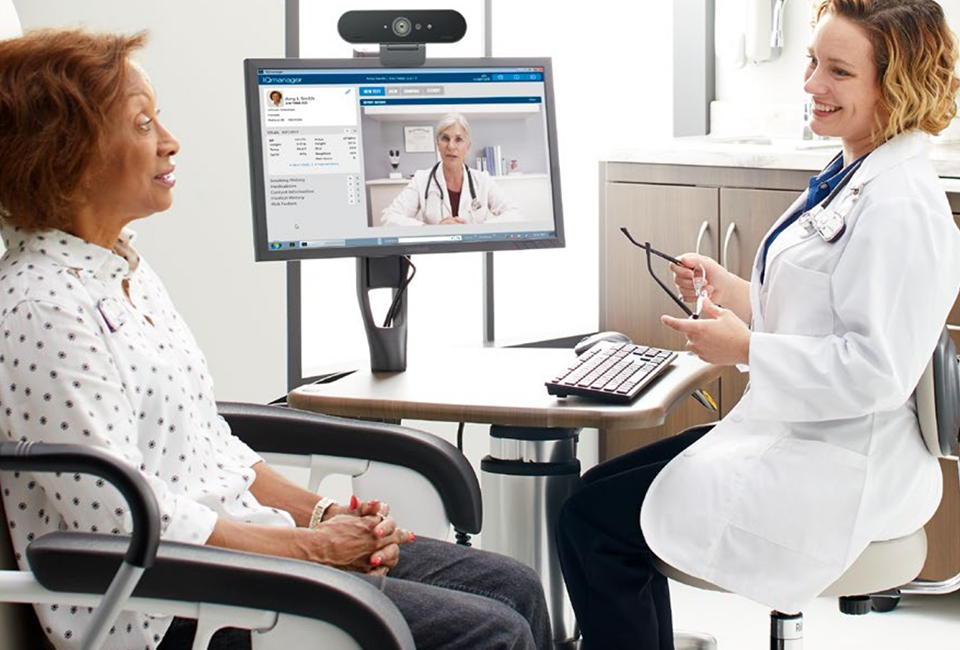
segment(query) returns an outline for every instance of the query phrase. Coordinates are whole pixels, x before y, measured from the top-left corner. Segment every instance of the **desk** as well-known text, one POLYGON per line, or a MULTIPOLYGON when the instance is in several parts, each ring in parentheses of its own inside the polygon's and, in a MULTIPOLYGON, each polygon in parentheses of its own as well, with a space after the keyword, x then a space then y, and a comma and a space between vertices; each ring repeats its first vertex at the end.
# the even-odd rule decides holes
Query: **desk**
POLYGON ((671 410, 694 390, 716 379, 722 370, 682 351, 669 369, 629 405, 609 405, 574 397, 559 399, 547 394, 543 381, 572 361, 571 349, 518 348, 469 348, 452 350, 412 351, 404 373, 374 373, 365 368, 331 383, 306 385, 289 392, 288 402, 294 408, 341 416, 398 421, 412 419, 491 424, 491 455, 484 459, 482 482, 484 512, 484 548, 505 553, 537 569, 543 580, 557 643, 563 645, 577 639, 576 624, 566 596, 555 550, 553 533, 559 508, 577 485, 580 464, 576 459, 576 434, 581 428, 632 429, 661 425, 671 410))

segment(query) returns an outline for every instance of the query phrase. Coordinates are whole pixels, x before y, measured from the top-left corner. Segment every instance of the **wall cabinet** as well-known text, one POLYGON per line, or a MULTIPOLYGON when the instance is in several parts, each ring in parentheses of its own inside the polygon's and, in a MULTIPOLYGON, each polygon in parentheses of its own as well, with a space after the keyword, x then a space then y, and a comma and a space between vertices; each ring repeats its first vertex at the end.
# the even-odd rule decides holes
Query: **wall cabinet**
MULTIPOLYGON (((697 251, 715 258, 729 270, 748 280, 758 246, 772 224, 806 186, 813 171, 757 169, 637 163, 606 162, 600 165, 600 329, 621 331, 637 342, 670 349, 683 349, 685 338, 660 324, 660 314, 683 314, 649 276, 645 252, 631 244, 619 230, 626 226, 637 242, 649 241, 654 248, 672 254, 697 251)), ((707 389, 718 401, 720 414, 712 413, 691 398, 678 406, 661 427, 635 431, 601 432, 600 459, 611 458, 694 425, 717 420, 737 403, 747 383, 747 375, 731 368, 707 389)), ((942 580, 960 574, 960 491, 956 458, 942 460, 944 499, 937 514, 927 527, 930 551, 921 579, 942 580)), ((674 284, 666 262, 656 258, 652 268, 670 288, 674 284)), ((960 300, 948 318, 960 348, 960 300)), ((957 222, 960 227, 960 194, 948 194, 957 222)))

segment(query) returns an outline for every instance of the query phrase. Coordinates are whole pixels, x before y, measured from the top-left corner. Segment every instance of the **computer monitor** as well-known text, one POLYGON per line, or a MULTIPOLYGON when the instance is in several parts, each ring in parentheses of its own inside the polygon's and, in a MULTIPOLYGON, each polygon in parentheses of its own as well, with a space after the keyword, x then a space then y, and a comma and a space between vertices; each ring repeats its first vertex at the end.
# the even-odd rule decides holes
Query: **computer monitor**
POLYGON ((544 58, 427 59, 421 68, 384 67, 376 58, 353 59, 253 59, 245 61, 245 71, 256 259, 260 261, 342 257, 371 257, 461 251, 487 251, 564 246, 551 62, 544 58), (465 168, 457 216, 454 220, 437 143, 451 123, 467 126, 470 148, 462 159, 465 168))

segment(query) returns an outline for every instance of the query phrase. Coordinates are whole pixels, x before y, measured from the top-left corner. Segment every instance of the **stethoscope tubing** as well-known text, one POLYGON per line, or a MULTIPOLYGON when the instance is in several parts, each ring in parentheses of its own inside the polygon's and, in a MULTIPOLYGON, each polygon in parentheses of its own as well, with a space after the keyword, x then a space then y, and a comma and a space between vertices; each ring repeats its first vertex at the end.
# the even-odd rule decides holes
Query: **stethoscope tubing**
MULTIPOLYGON (((431 183, 436 185, 440 193, 441 199, 444 195, 443 190, 437 178, 437 172, 442 163, 438 161, 432 169, 425 189, 424 198, 425 202, 428 199, 431 183)), ((476 201, 477 197, 473 179, 468 166, 464 164, 465 175, 467 176, 468 184, 472 202, 476 201)))

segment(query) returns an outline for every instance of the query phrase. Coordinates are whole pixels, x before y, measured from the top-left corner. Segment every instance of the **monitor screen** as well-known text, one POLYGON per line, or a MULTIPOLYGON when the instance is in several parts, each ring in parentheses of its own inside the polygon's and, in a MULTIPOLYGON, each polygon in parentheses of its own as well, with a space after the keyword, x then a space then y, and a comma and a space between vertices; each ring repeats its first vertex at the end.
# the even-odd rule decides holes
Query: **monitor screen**
POLYGON ((564 246, 550 59, 428 59, 422 68, 383 67, 376 58, 334 60, 288 59, 246 60, 245 72, 256 257, 258 261, 462 251, 483 251, 564 246))

